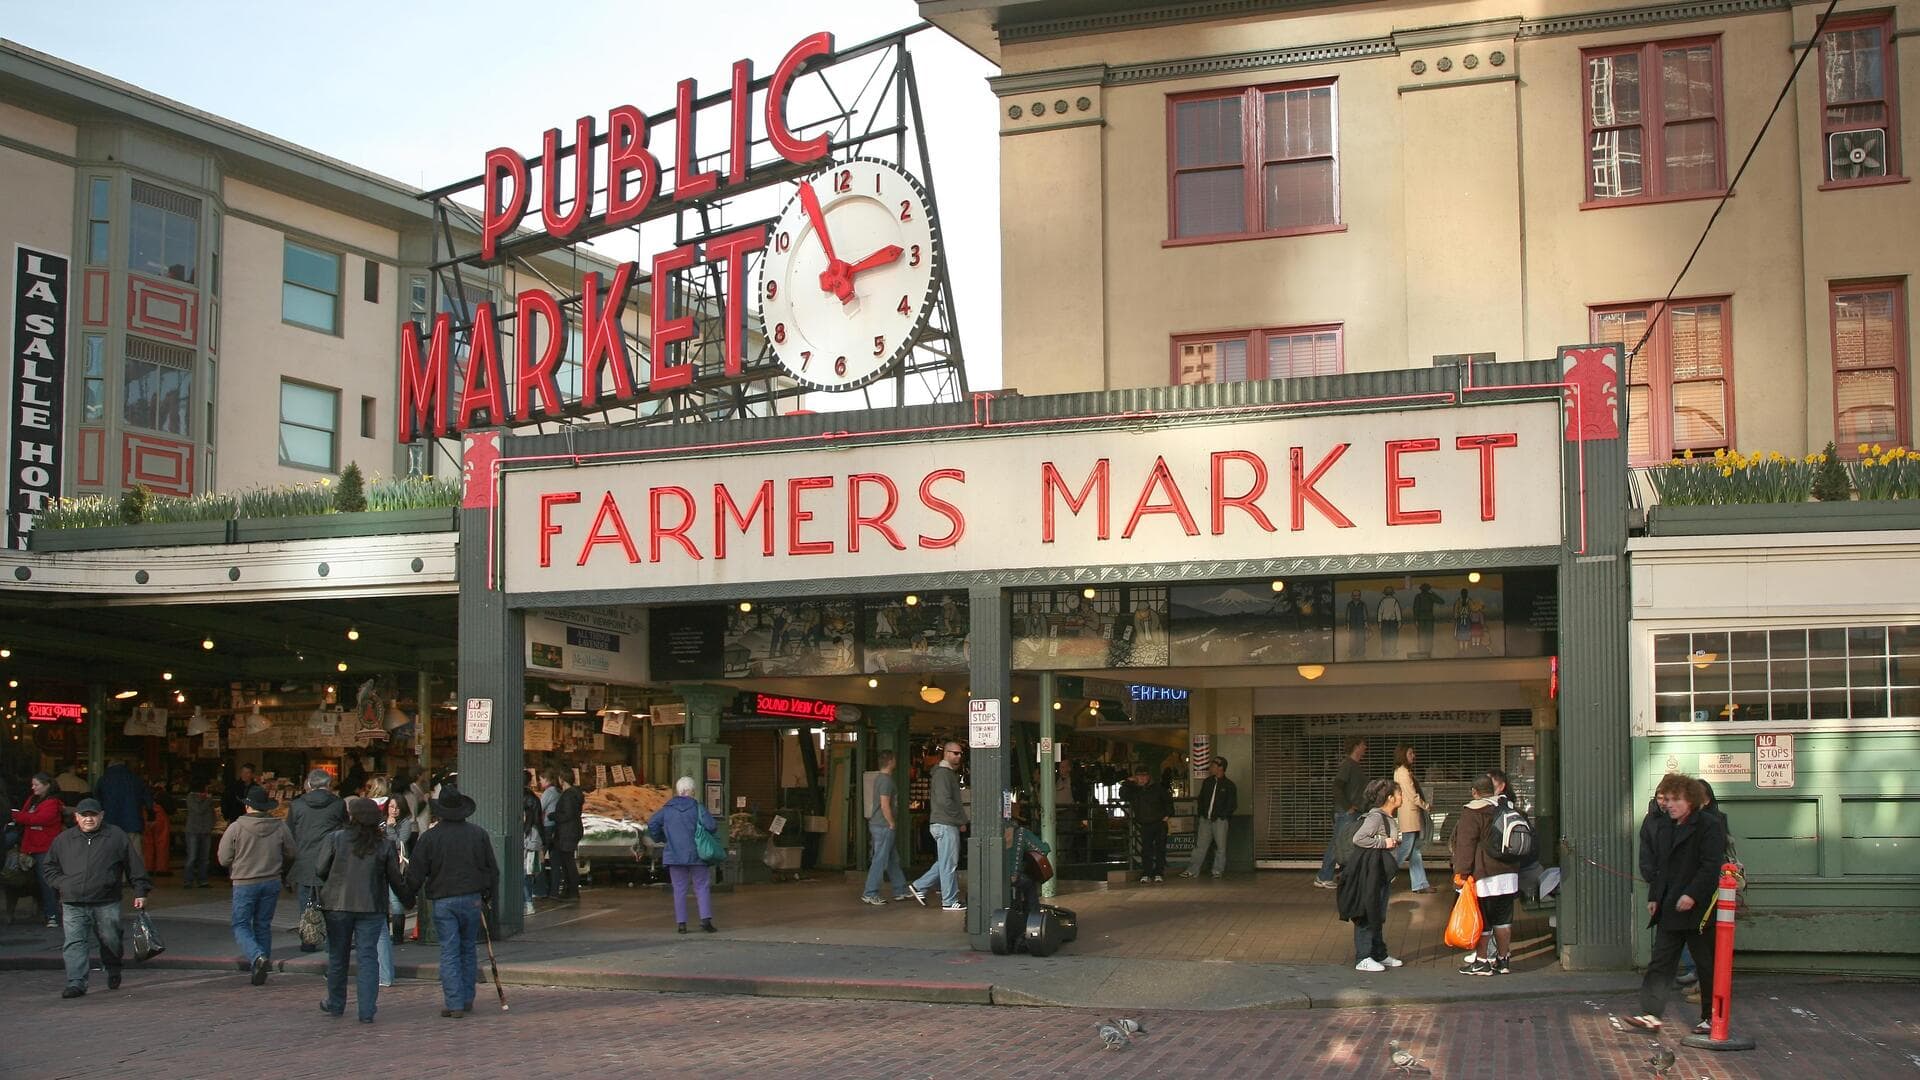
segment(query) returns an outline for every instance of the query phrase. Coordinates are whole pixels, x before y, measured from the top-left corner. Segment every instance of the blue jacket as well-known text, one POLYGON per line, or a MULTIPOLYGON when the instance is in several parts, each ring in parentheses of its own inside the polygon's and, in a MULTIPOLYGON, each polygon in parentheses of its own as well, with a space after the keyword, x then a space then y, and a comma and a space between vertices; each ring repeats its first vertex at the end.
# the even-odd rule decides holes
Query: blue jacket
POLYGON ((145 810, 153 804, 150 790, 126 765, 117 763, 106 769, 95 787, 95 794, 102 805, 105 822, 131 834, 143 833, 146 819, 145 810))
POLYGON ((676 796, 664 805, 648 822, 648 832, 656 840, 666 844, 662 865, 701 865, 702 861, 697 854, 693 832, 695 823, 717 833, 717 826, 711 814, 696 800, 687 796, 676 796))

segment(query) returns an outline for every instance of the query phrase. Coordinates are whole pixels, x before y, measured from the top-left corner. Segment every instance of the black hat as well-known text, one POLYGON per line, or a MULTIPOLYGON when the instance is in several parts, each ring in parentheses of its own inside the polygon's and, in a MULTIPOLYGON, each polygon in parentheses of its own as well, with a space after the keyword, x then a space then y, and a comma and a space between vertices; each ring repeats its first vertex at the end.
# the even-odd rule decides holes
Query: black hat
POLYGON ((379 805, 372 800, 360 797, 350 797, 345 800, 347 814, 350 820, 357 824, 376 826, 382 823, 385 818, 379 805))
POLYGON ((244 804, 250 808, 265 813, 269 813, 278 807, 277 800, 270 798, 265 788, 257 784, 249 787, 243 799, 244 804))
POLYGON ((96 798, 86 798, 79 801, 75 808, 75 814, 100 814, 104 811, 101 804, 96 798))
POLYGON ((441 786, 439 796, 431 801, 432 811, 441 819, 451 821, 465 820, 478 807, 473 799, 462 794, 455 783, 446 783, 441 786))

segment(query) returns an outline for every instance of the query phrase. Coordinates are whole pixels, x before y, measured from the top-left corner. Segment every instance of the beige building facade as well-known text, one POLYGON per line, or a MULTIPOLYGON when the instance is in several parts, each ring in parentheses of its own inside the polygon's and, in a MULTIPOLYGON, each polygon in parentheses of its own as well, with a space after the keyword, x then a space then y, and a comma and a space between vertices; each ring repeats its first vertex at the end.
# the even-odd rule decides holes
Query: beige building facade
POLYGON ((1635 463, 1724 447, 1803 453, 1836 442, 1910 442, 1914 399, 1908 279, 1920 266, 1920 201, 1900 152, 1916 138, 1900 107, 1920 95, 1920 64, 1900 62, 1920 24, 1920 4, 1842 2, 1685 276, 1675 283, 1825 8, 1760 0, 1615 8, 1591 4, 1332 4, 1086 5, 932 1, 921 13, 999 64, 1005 384, 1042 393, 1426 366, 1468 353, 1505 361, 1552 356, 1561 343, 1646 337, 1629 378, 1635 463))

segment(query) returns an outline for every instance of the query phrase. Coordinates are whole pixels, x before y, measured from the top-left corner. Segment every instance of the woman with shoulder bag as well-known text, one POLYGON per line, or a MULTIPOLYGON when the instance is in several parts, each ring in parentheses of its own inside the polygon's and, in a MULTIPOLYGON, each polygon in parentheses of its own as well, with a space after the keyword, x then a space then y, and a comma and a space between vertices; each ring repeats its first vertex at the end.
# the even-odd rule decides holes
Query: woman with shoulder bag
POLYGON ((359 1021, 373 1023, 379 990, 378 940, 387 934, 388 889, 407 889, 397 845, 383 834, 380 808, 371 800, 355 796, 346 800, 347 825, 328 834, 316 855, 315 872, 320 880, 318 906, 326 913, 328 954, 326 992, 320 1011, 336 1017, 344 1014, 346 1002, 346 978, 350 951, 357 966, 355 996, 359 1021))
POLYGON ((1410 885, 1412 893, 1423 894, 1434 892, 1428 880, 1419 844, 1425 835, 1426 813, 1430 808, 1414 771, 1416 752, 1413 746, 1403 744, 1396 749, 1393 777, 1399 798, 1397 821, 1400 831, 1400 840, 1396 853, 1396 867, 1410 867, 1410 885))
POLYGON ((1354 923, 1355 969, 1362 972, 1378 972, 1402 966, 1402 962, 1389 954, 1384 939, 1384 922, 1387 914, 1389 889, 1397 868, 1394 850, 1398 844, 1396 813, 1401 809, 1400 794, 1392 780, 1374 779, 1364 788, 1364 799, 1370 809, 1365 812, 1352 840, 1354 853, 1342 869, 1338 885, 1338 912, 1341 919, 1354 923))
POLYGON ((50 928, 59 926, 59 907, 45 873, 47 852, 64 827, 62 815, 63 805, 55 793, 53 777, 41 771, 32 777, 30 783, 31 794, 22 807, 11 812, 12 821, 22 827, 19 851, 32 859, 34 877, 46 926, 50 928))
MULTIPOLYGON (((404 932, 406 907, 390 884, 387 892, 389 931, 380 935, 378 951, 381 987, 391 987, 395 978, 393 949, 404 932)), ((400 796, 391 796, 384 799, 372 799, 378 807, 384 802, 382 834, 395 845, 403 872, 408 862, 407 856, 414 833, 414 823, 400 796)), ((384 778, 376 778, 374 784, 380 784, 384 778)))
POLYGON ((656 841, 664 843, 666 849, 661 860, 671 877, 677 932, 687 933, 686 898, 690 886, 697 898, 701 929, 709 934, 717 931, 711 920, 711 867, 699 855, 696 828, 718 833, 715 819, 694 797, 695 781, 684 775, 675 782, 675 795, 648 822, 647 829, 656 841))

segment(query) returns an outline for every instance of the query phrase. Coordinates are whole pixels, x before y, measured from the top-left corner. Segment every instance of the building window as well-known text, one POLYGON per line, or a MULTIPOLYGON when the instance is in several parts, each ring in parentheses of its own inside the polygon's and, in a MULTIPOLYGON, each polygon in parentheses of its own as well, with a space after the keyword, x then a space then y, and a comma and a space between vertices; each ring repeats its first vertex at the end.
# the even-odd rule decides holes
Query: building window
POLYGON ((1650 336, 1646 328, 1660 310, 1659 303, 1594 308, 1590 314, 1594 342, 1621 342, 1629 353, 1646 338, 1628 362, 1627 395, 1628 450, 1631 464, 1650 464, 1665 461, 1687 450, 1701 452, 1733 446, 1733 409, 1730 299, 1675 300, 1659 317, 1650 336))
POLYGON ((1654 720, 1659 723, 1858 721, 1920 719, 1920 625, 1874 625, 1654 634, 1654 720))
POLYGON ((379 264, 372 260, 363 260, 363 301, 371 303, 379 303, 379 264))
POLYGON ((1340 374, 1343 370, 1343 327, 1331 325, 1266 329, 1176 336, 1173 340, 1173 385, 1241 382, 1340 374))
POLYGON ((1724 135, 1720 112, 1719 40, 1713 39, 1655 43, 1583 51, 1586 102, 1584 110, 1588 152, 1587 205, 1716 194, 1724 190, 1724 135))
POLYGON ((1905 445, 1907 441, 1906 392, 1906 316, 1902 284, 1895 282, 1830 286, 1830 316, 1834 375, 1835 441, 1841 453, 1852 456, 1861 444, 1905 445))
POLYGON ((129 266, 132 271, 168 278, 190 284, 196 281, 199 245, 200 200, 136 180, 132 184, 129 266))
POLYGON ((1891 15, 1881 14, 1835 19, 1820 41, 1822 132, 1826 142, 1828 183, 1839 184, 1874 181, 1884 177, 1901 175, 1898 133, 1897 75, 1891 15))
POLYGON ((130 336, 127 340, 124 368, 123 421, 130 426, 183 437, 192 436, 194 352, 190 350, 130 336))
POLYGON ((336 466, 336 434, 338 423, 338 391, 282 379, 280 398, 279 459, 281 464, 333 472, 336 466))
POLYGON ((1228 239, 1318 231, 1340 225, 1335 83, 1329 81, 1178 96, 1169 99, 1170 235, 1173 239, 1228 239))
POLYGON ((87 263, 91 265, 105 265, 109 260, 111 188, 111 179, 104 177, 92 177, 89 181, 87 243, 87 263))
POLYGON ((362 438, 374 438, 376 421, 376 398, 369 396, 362 396, 360 400, 360 432, 362 438))
POLYGON ((106 338, 98 333, 83 336, 82 363, 83 393, 83 422, 99 422, 104 420, 105 410, 105 384, 106 338))
POLYGON ((283 262, 283 321, 327 333, 336 333, 342 259, 340 255, 316 249, 288 240, 285 244, 283 262))

